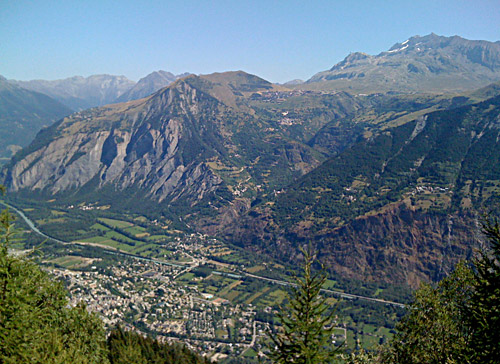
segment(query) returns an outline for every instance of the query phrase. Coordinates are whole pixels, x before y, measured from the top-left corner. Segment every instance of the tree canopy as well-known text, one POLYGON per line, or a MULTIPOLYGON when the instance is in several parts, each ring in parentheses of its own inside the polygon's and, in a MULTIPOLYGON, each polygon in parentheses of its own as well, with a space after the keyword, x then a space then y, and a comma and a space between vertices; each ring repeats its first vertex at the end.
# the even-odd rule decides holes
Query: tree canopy
POLYGON ((273 344, 270 357, 277 363, 297 363, 302 364, 329 363, 334 361, 340 349, 333 344, 332 337, 334 327, 332 317, 334 311, 328 312, 329 308, 325 301, 320 295, 320 291, 327 278, 324 270, 313 272, 312 267, 315 257, 308 251, 303 251, 305 259, 303 277, 295 277, 296 286, 292 288, 291 292, 288 297, 288 304, 279 311, 278 318, 282 326, 279 332, 271 337, 273 344))

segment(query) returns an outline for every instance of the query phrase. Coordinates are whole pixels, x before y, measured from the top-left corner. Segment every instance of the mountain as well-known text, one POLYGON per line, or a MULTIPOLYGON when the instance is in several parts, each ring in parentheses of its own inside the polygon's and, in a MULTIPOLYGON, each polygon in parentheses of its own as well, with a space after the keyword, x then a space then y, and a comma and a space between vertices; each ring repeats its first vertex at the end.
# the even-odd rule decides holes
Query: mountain
POLYGON ((432 34, 423 37, 415 36, 401 43, 397 43, 387 51, 374 56, 359 52, 348 55, 345 59, 328 70, 316 74, 304 84, 295 86, 302 89, 329 90, 341 90, 364 93, 394 91, 405 92, 458 92, 475 89, 496 81, 500 80, 500 42, 495 42, 468 40, 458 36, 446 37, 432 34))
POLYGON ((304 83, 304 81, 300 79, 293 79, 295 80, 291 80, 284 83, 283 86, 293 86, 298 85, 304 83))
POLYGON ((120 96, 134 86, 136 83, 123 76, 103 75, 94 75, 86 78, 79 76, 58 80, 50 81, 42 80, 20 81, 10 80, 9 82, 23 88, 45 94, 74 110, 81 110, 114 102, 120 96))
POLYGON ((59 119, 71 113, 70 109, 53 99, 41 93, 30 91, 9 83, 2 77, 0 81, 0 159, 4 161, 9 159, 17 151, 23 147, 27 146, 34 138, 36 134, 42 127, 50 125, 59 119))
POLYGON ((223 237, 229 242, 280 259, 298 259, 298 246, 309 240, 319 249, 330 270, 340 275, 361 279, 413 284, 438 277, 458 258, 471 253, 470 228, 475 218, 474 209, 490 204, 489 197, 496 188, 495 135, 498 107, 495 95, 496 85, 462 95, 391 94, 352 95, 346 92, 321 92, 289 89, 272 84, 256 76, 239 71, 183 78, 145 98, 78 112, 41 131, 30 145, 18 153, 2 171, 1 181, 18 201, 53 201, 51 206, 64 209, 69 205, 96 203, 109 206, 109 213, 132 212, 176 221, 177 227, 223 237), (473 168, 482 168, 480 150, 492 153, 487 165, 489 177, 482 175, 473 168))
POLYGON ((76 113, 41 131, 33 143, 18 154, 4 171, 4 180, 12 191, 31 191, 37 193, 56 194, 61 198, 109 200, 112 205, 129 203, 128 208, 133 208, 138 197, 151 202, 157 209, 166 207, 180 215, 187 214, 196 215, 198 207, 210 215, 225 207, 236 209, 249 205, 251 196, 256 194, 258 181, 273 167, 276 173, 268 180, 285 180, 303 174, 319 164, 319 154, 306 145, 293 141, 278 133, 263 132, 267 124, 255 116, 254 110, 247 105, 245 100, 251 95, 263 92, 277 92, 279 88, 260 78, 240 71, 202 76, 188 76, 146 98, 125 103, 109 105, 76 113))
POLYGON ((161 71, 156 71, 139 80, 132 88, 125 92, 116 99, 115 102, 124 102, 139 99, 148 96, 157 91, 169 85, 178 79, 189 75, 189 73, 184 73, 179 75, 175 75, 169 72, 164 71, 160 70, 161 71))
POLYGON ((255 206, 238 223, 226 229, 226 239, 249 249, 294 259, 298 253, 297 247, 309 241, 316 247, 329 269, 337 274, 358 279, 408 283, 416 287, 423 280, 437 280, 450 270, 457 259, 469 256, 477 243, 478 210, 495 207, 500 186, 500 95, 479 103, 428 113, 414 120, 363 138, 285 188, 275 197, 255 206))

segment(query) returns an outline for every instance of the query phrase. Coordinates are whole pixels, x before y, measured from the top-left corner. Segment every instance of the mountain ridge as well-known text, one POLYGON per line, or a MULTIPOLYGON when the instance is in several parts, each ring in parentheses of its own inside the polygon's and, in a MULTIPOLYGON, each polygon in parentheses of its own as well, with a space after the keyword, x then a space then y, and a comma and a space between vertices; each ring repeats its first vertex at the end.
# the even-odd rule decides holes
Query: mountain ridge
POLYGON ((28 145, 42 127, 48 126, 58 119, 71 113, 71 110, 55 100, 44 94, 27 90, 9 83, 6 79, 0 76, 0 157, 5 158, 10 158, 18 150, 28 145))
POLYGON ((379 92, 384 91, 417 92, 427 91, 438 92, 461 92, 481 87, 493 82, 500 80, 500 42, 474 41, 456 36, 448 37, 440 36, 433 33, 426 36, 414 36, 403 42, 395 44, 388 50, 373 56, 360 52, 352 53, 328 70, 316 74, 304 83, 295 87, 305 89, 323 89, 350 90, 354 92, 379 92))
POLYGON ((92 75, 88 77, 76 76, 53 81, 41 80, 22 81, 10 80, 8 81, 26 89, 42 93, 47 95, 55 99, 76 111, 107 104, 114 102, 117 98, 136 83, 123 76, 117 76, 102 74, 100 75, 92 75))
POLYGON ((177 79, 185 77, 189 75, 189 73, 184 73, 177 75, 175 75, 170 72, 159 70, 160 71, 155 71, 140 79, 135 85, 125 92, 118 97, 113 103, 120 103, 143 98, 150 95, 159 90, 169 85, 177 80, 177 79))

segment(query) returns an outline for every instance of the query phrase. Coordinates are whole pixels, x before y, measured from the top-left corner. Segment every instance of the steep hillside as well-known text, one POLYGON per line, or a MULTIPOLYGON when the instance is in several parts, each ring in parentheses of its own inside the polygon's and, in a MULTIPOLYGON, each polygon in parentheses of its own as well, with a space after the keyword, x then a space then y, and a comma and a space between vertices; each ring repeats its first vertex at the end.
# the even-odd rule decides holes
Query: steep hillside
POLYGON ((387 129, 378 135, 362 140, 284 189, 273 199, 256 206, 241 223, 237 230, 233 227, 227 230, 228 238, 242 245, 293 258, 297 251, 296 246, 310 240, 314 241, 334 272, 362 279, 395 280, 416 284, 423 279, 435 279, 458 258, 470 254, 474 241, 474 231, 478 212, 484 206, 492 206, 500 189, 500 95, 480 103, 428 114, 401 126, 387 129))
POLYGON ((391 91, 410 92, 453 92, 469 90, 481 87, 493 82, 500 80, 500 42, 472 41, 457 36, 447 37, 431 34, 423 37, 415 36, 401 43, 396 44, 387 51, 374 56, 359 52, 351 54, 330 69, 319 73, 315 75, 305 83, 295 86, 300 89, 321 90, 341 90, 366 93, 391 91))
POLYGON ((257 185, 266 182, 270 187, 274 183, 282 184, 310 170, 319 163, 315 152, 308 146, 289 139, 278 133, 263 133, 266 124, 256 118, 255 112, 244 103, 244 96, 261 91, 275 90, 275 86, 257 77, 240 72, 202 76, 190 76, 183 79, 145 99, 93 109, 77 113, 42 131, 31 145, 18 154, 3 172, 4 180, 12 191, 30 191, 43 194, 56 194, 73 202, 79 199, 107 200, 113 205, 126 205, 130 208, 141 208, 134 203, 139 195, 147 201, 158 202, 187 219, 200 212, 195 208, 204 209, 203 216, 217 214, 220 207, 242 208, 248 205, 257 192, 257 185), (273 177, 267 178, 266 170, 274 170, 273 177))
POLYGON ((280 259, 296 259, 297 245, 310 240, 320 248, 332 271, 353 278, 417 283, 421 280, 438 278, 456 258, 470 253, 470 228, 478 208, 489 204, 492 193, 497 189, 496 175, 498 98, 476 103, 496 93, 497 84, 472 93, 459 95, 398 95, 392 94, 354 95, 344 92, 323 92, 290 90, 240 71, 200 76, 187 76, 146 98, 92 109, 76 113, 41 131, 32 144, 18 153, 2 171, 2 180, 17 200, 48 201, 62 209, 81 203, 107 205, 111 212, 134 212, 178 222, 178 227, 221 236, 234 243, 256 251, 273 254, 280 259), (478 153, 488 153, 489 162, 483 166, 478 153))
POLYGON ((41 80, 21 81, 9 80, 9 82, 23 88, 45 94, 60 102, 73 110, 82 110, 96 106, 100 106, 114 102, 120 96, 134 86, 136 83, 123 76, 101 75, 94 75, 86 78, 79 76, 58 80, 51 81, 41 80))
POLYGON ((35 92, 26 90, 17 86, 9 84, 5 79, 0 77, 0 159, 4 162, 9 159, 16 152, 23 147, 27 146, 34 138, 36 134, 42 127, 50 125, 62 117, 70 114, 71 110, 48 96, 35 92))

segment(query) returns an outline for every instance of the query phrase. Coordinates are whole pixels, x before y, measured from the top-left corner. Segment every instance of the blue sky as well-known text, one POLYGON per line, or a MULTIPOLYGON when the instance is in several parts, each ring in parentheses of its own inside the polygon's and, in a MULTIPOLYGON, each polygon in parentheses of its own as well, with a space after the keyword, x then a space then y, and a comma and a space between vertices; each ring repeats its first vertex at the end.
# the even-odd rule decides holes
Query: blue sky
POLYGON ((124 75, 134 80, 160 69, 175 73, 190 72, 200 74, 240 69, 260 76, 273 82, 284 82, 296 78, 307 79, 317 72, 330 68, 351 52, 360 51, 372 54, 377 54, 414 35, 425 35, 433 32, 440 35, 459 35, 468 39, 500 40, 500 0, 438 0, 360 1, 352 0, 336 1, 292 0, 284 1, 200 0, 164 1, 146 0, 139 1, 73 0, 0 0, 0 74, 10 79, 57 79, 78 75, 107 74, 124 75))

